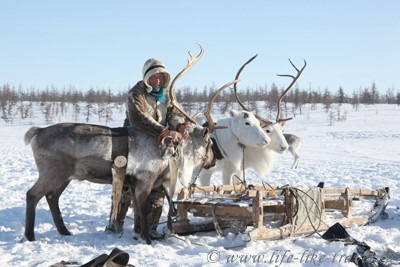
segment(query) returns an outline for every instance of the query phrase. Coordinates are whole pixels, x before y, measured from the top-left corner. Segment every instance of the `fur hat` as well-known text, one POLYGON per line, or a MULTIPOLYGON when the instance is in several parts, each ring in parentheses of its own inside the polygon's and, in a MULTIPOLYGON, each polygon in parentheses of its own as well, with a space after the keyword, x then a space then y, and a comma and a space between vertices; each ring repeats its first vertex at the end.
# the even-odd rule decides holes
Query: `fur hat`
POLYGON ((152 58, 149 58, 144 64, 142 72, 143 78, 143 80, 149 92, 152 90, 151 86, 148 84, 148 80, 151 75, 158 73, 162 73, 164 74, 164 78, 165 80, 164 85, 161 86, 166 89, 169 85, 170 81, 170 75, 164 64, 160 61, 156 59, 152 58))

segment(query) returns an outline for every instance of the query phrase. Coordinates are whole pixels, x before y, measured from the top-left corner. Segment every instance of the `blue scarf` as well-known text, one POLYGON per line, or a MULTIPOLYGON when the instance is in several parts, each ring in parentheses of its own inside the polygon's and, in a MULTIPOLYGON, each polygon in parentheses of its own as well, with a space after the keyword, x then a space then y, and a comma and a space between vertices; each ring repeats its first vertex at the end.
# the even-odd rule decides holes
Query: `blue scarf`
POLYGON ((166 101, 166 94, 164 88, 153 88, 151 92, 149 94, 153 97, 158 101, 162 103, 165 103, 166 101))

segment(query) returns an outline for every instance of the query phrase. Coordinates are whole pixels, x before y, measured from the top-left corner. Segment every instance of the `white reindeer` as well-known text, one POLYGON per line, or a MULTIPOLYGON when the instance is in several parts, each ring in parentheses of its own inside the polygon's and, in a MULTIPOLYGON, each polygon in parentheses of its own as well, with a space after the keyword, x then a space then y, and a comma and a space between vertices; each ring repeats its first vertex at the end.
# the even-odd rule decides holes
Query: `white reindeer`
POLYGON ((202 169, 199 175, 199 178, 201 185, 209 185, 211 174, 216 171, 222 171, 225 182, 229 183, 234 173, 240 170, 243 157, 246 152, 244 148, 253 149, 257 148, 261 150, 267 146, 261 146, 256 140, 260 130, 267 138, 269 147, 272 140, 269 135, 266 134, 264 130, 260 125, 260 121, 256 118, 254 114, 247 111, 243 111, 229 110, 229 117, 217 120, 216 125, 225 125, 229 128, 216 130, 211 135, 214 141, 214 148, 215 154, 219 155, 219 159, 214 167, 207 169, 202 169))
POLYGON ((303 140, 299 137, 293 134, 284 134, 284 136, 289 146, 288 151, 292 154, 294 158, 294 162, 291 168, 294 169, 296 169, 297 168, 300 157, 298 151, 303 143, 303 140))
MULTIPOLYGON (((240 169, 240 164, 242 160, 244 151, 243 152, 243 147, 256 148, 262 149, 271 143, 271 138, 265 133, 263 128, 260 127, 260 122, 253 113, 246 111, 229 110, 229 117, 217 120, 216 126, 222 125, 228 127, 226 128, 217 129, 211 133, 211 137, 213 140, 213 150, 216 155, 217 159, 221 156, 228 159, 229 165, 228 169, 240 169)), ((217 160, 216 166, 206 169, 202 169, 199 176, 202 181, 207 173, 211 173, 222 167, 223 161, 217 160)), ((192 182, 183 181, 184 183, 189 184, 192 182)))
MULTIPOLYGON (((217 146, 223 157, 217 161, 215 166, 209 169, 202 169, 198 179, 201 186, 209 185, 212 174, 217 171, 222 171, 222 184, 230 184, 238 182, 234 178, 242 179, 242 170, 250 168, 255 170, 260 174, 264 175, 268 173, 274 164, 276 153, 284 153, 289 147, 282 133, 282 129, 280 123, 267 126, 263 128, 272 141, 264 148, 252 146, 247 146, 239 142, 234 133, 230 129, 223 132, 219 130, 214 131, 211 136, 215 139, 217 146)), ((217 125, 222 122, 224 125, 229 124, 234 118, 227 118, 217 121, 217 125)))
MULTIPOLYGON (((278 109, 276 121, 272 122, 257 116, 262 121, 263 125, 262 127, 271 139, 271 143, 266 148, 246 147, 242 146, 243 153, 239 155, 243 155, 242 159, 234 161, 231 159, 237 156, 227 153, 223 153, 224 158, 218 160, 216 166, 208 170, 202 170, 198 180, 202 186, 210 184, 212 173, 216 171, 222 171, 222 176, 223 184, 231 184, 243 179, 243 173, 245 169, 252 169, 261 175, 265 175, 269 173, 275 162, 276 155, 277 153, 282 154, 290 147, 283 134, 283 128, 286 121, 290 119, 280 119, 280 104, 284 95, 286 94, 300 76, 306 66, 306 62, 300 70, 289 60, 292 65, 297 71, 296 77, 289 75, 280 75, 278 76, 290 77, 294 80, 292 82, 281 95, 278 101, 278 109)), ((230 147, 235 145, 235 143, 229 143, 224 141, 231 139, 234 134, 227 132, 225 137, 220 137, 218 131, 214 131, 212 135, 216 140, 217 144, 221 151, 224 151, 230 147)), ((236 83, 234 86, 235 95, 239 103, 243 109, 247 110, 237 94, 236 83)), ((237 80, 242 69, 256 57, 257 55, 247 61, 239 70, 236 76, 237 80)))

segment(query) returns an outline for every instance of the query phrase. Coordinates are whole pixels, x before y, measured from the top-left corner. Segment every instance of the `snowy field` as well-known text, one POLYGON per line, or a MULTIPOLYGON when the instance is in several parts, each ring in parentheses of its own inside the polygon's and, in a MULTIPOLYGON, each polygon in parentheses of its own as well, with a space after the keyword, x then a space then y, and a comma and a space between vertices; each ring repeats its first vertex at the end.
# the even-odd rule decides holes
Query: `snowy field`
MULTIPOLYGON (((165 241, 155 241, 149 246, 142 241, 133 239, 133 225, 132 214, 127 218, 122 235, 105 234, 104 229, 107 224, 111 203, 111 186, 83 182, 73 181, 61 196, 60 205, 67 227, 74 235, 61 237, 56 230, 46 202, 44 198, 38 203, 35 230, 37 242, 29 242, 24 238, 25 202, 25 193, 34 184, 38 175, 30 147, 24 145, 23 136, 32 125, 43 126, 43 122, 26 120, 21 122, 16 120, 12 126, 1 121, 0 142, 1 151, 0 158, 0 253, 1 257, 0 266, 47 266, 62 261, 73 261, 83 264, 103 253, 110 253, 113 248, 117 247, 129 253, 130 263, 137 266, 356 266, 346 261, 355 251, 355 245, 346 246, 341 242, 329 242, 322 239, 317 233, 310 236, 300 236, 274 241, 249 241, 246 234, 219 236, 216 232, 202 233, 187 236, 171 237, 165 241), (288 258, 282 259, 284 254, 293 256, 289 262, 288 258), (315 255, 308 258, 303 255, 315 255)), ((289 185, 302 188, 315 186, 320 182, 325 182, 325 187, 343 187, 377 189, 390 186, 391 196, 387 210, 388 218, 367 226, 350 226, 347 231, 353 237, 368 244, 378 257, 382 257, 387 249, 400 253, 400 107, 395 105, 384 105, 362 106, 356 111, 348 104, 341 108, 348 113, 345 121, 330 123, 322 105, 311 111, 309 106, 303 109, 303 113, 287 123, 286 132, 295 134, 304 138, 304 143, 300 151, 301 159, 297 170, 290 169, 293 159, 289 154, 277 155, 276 165, 269 175, 262 178, 272 185, 289 185)), ((248 170, 245 178, 252 183, 261 183, 258 175, 248 170)), ((110 126, 121 126, 124 114, 113 114, 115 120, 110 126)), ((165 221, 168 208, 165 206, 161 221, 165 221)), ((215 184, 219 184, 217 173, 211 181, 215 184)), ((165 224, 160 224, 158 230, 163 231, 165 224)), ((72 121, 69 117, 63 121, 72 121)))

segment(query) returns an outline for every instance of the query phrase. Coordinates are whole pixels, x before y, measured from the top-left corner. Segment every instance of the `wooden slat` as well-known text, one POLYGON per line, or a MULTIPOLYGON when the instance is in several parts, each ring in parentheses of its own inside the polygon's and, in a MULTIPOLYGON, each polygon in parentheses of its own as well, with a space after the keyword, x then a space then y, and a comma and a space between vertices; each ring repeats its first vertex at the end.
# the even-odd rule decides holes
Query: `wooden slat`
MULTIPOLYGON (((349 188, 350 193, 353 194, 364 196, 377 196, 381 195, 380 190, 366 189, 353 189, 349 188)), ((323 188, 324 193, 327 194, 340 194, 345 193, 346 189, 347 188, 323 188)))
POLYGON ((262 191, 257 191, 257 194, 253 202, 253 215, 254 213, 253 221, 255 222, 255 226, 258 228, 263 226, 263 214, 264 216, 263 209, 263 195, 262 191))
POLYGON ((330 209, 343 210, 345 207, 345 200, 343 199, 326 199, 324 200, 325 204, 325 209, 330 209))
POLYGON ((343 194, 344 199, 345 203, 345 206, 343 210, 342 211, 343 216, 347 217, 351 217, 352 205, 350 193, 350 189, 346 188, 345 192, 343 194))
POLYGON ((211 216, 214 211, 215 216, 219 217, 234 218, 244 218, 253 219, 253 211, 247 207, 230 206, 210 205, 202 204, 204 205, 200 205, 192 206, 190 212, 193 212, 194 217, 195 216, 211 216))
MULTIPOLYGON (((192 234, 198 232, 216 231, 215 230, 215 225, 213 221, 211 220, 206 220, 208 221, 198 222, 193 222, 189 223, 188 221, 183 222, 173 223, 173 232, 177 234, 192 234)), ((221 229, 227 228, 232 226, 234 223, 234 221, 224 220, 218 220, 218 224, 221 229)))

